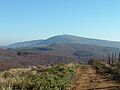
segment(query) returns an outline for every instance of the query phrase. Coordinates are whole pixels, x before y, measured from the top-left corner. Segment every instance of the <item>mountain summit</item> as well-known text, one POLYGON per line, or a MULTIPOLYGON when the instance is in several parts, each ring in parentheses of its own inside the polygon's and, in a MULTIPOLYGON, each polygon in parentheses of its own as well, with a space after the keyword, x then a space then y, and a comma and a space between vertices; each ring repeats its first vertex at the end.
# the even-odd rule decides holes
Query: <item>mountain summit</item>
POLYGON ((26 47, 30 46, 28 47, 33 46, 31 47, 38 46, 46 46, 56 43, 68 43, 83 44, 88 44, 100 46, 107 47, 113 47, 120 48, 120 42, 112 41, 105 40, 95 39, 82 37, 70 35, 56 35, 58 36, 51 37, 45 40, 39 40, 31 41, 27 42, 29 41, 25 42, 21 42, 13 44, 6 46, 8 48, 15 48, 26 47), (31 43, 32 41, 32 45, 31 43))

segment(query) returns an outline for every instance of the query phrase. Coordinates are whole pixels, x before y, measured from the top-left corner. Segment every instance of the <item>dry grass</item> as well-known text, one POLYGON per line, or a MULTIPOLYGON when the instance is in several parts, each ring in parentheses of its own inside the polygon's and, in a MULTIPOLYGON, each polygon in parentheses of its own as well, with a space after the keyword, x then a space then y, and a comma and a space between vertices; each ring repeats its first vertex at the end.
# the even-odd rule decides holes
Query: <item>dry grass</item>
MULTIPOLYGON (((99 68, 95 69, 92 65, 80 65, 80 66, 77 70, 77 75, 76 79, 75 79, 73 84, 72 84, 70 89, 68 90, 120 90, 120 83, 115 81, 112 79, 106 77, 106 74, 107 76, 111 73, 107 74, 106 73, 107 73, 111 70, 108 70, 108 66, 107 68, 105 64, 105 66, 100 64, 99 64, 95 66, 99 68)), ((120 76, 118 73, 115 75, 119 75, 119 78, 120 76)), ((115 68, 114 72, 116 70, 115 68)))

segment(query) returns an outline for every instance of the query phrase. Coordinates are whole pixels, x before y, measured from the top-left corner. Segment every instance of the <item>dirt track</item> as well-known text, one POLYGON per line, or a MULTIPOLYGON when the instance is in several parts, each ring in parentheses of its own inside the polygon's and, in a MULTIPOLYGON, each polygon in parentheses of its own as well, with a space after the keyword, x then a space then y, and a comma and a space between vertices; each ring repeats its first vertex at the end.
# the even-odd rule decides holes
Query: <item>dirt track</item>
POLYGON ((86 65, 81 65, 77 70, 77 77, 73 82, 73 86, 72 84, 71 89, 68 90, 120 90, 120 83, 118 83, 114 81, 108 79, 104 76, 101 75, 101 76, 96 73, 95 69, 90 66, 91 65, 88 65, 84 66, 86 65))

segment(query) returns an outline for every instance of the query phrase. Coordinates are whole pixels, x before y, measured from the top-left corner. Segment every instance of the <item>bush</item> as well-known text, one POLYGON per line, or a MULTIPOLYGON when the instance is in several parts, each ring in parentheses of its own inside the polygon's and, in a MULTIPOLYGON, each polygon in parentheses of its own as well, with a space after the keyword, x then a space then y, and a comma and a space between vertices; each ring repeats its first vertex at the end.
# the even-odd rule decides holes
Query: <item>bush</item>
POLYGON ((116 80, 120 82, 120 67, 116 65, 112 66, 109 66, 109 67, 104 64, 100 63, 95 64, 93 65, 97 72, 97 73, 106 75, 108 77, 111 79, 116 80))
POLYGON ((74 78, 75 78, 76 72, 75 72, 78 65, 74 64, 65 64, 63 65, 58 65, 46 67, 37 67, 33 69, 34 68, 28 69, 23 69, 17 70, 17 68, 15 72, 15 70, 12 70, 1 73, 1 78, 5 80, 7 82, 5 82, 1 80, 0 83, 1 83, 0 90, 4 87, 4 88, 8 88, 9 86, 10 85, 12 89, 10 90, 20 90, 18 89, 23 90, 64 90, 71 84, 71 80, 74 78), (40 73, 41 69, 43 69, 42 73, 41 71, 40 73), (13 73, 15 75, 10 75, 13 73), (32 72, 36 72, 37 73, 32 73, 32 72))

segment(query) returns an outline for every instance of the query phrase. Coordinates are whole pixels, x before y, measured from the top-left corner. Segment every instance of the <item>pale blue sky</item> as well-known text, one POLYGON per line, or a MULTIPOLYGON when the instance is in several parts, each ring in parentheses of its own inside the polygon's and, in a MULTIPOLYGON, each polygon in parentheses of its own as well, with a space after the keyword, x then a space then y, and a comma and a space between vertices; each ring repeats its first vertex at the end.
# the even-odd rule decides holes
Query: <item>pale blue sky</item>
POLYGON ((30 40, 46 38, 56 35, 63 34, 63 33, 68 34, 87 37, 103 39, 111 40, 120 41, 120 0, 0 0, 0 45, 3 45, 19 41, 23 41, 30 40))

